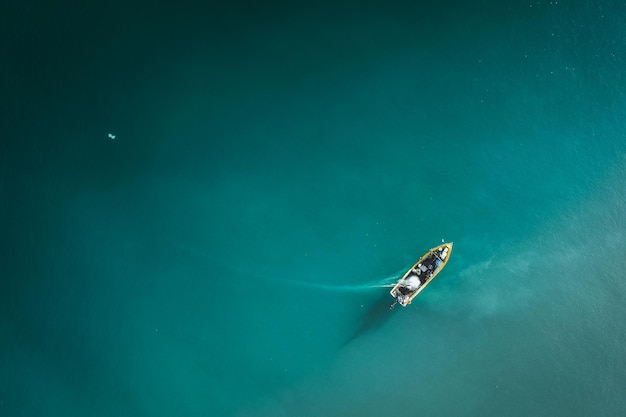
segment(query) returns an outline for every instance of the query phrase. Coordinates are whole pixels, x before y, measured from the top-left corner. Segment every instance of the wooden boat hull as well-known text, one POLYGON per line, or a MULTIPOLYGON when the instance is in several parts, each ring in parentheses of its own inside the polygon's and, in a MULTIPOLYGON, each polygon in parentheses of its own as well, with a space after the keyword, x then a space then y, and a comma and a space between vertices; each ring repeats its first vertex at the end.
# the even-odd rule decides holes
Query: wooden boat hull
POLYGON ((418 260, 403 276, 389 293, 397 300, 395 301, 405 307, 441 272, 448 262, 453 245, 451 241, 431 249, 418 260))

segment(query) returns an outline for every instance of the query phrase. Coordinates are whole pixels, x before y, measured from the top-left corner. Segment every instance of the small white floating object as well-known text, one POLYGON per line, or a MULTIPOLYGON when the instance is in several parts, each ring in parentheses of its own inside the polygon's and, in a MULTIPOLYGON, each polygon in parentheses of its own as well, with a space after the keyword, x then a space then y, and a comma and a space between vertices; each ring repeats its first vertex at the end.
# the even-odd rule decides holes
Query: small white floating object
POLYGON ((114 134, 110 133, 109 132, 108 137, 111 139, 115 139, 116 137, 114 134))

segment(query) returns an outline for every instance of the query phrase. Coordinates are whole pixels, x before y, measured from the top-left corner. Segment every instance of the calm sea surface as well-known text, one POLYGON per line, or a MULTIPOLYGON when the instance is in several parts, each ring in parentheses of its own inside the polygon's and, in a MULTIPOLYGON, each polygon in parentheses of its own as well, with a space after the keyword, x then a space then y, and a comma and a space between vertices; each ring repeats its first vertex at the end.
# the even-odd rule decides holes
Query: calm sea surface
POLYGON ((388 416, 622 416, 626 414, 626 280, 626 7, 619 1, 535 1, 446 3, 397 2, 133 2, 5 3, 0 6, 0 130, 0 416, 228 416, 239 417, 388 416), (387 285, 441 239, 455 242, 448 266, 410 306, 391 311, 387 285))

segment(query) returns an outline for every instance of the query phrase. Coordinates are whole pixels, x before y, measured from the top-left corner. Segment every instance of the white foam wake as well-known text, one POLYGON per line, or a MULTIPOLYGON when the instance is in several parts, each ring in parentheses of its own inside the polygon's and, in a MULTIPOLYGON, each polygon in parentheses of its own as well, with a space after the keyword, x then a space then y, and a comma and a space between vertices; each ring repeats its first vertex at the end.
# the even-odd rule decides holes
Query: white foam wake
POLYGON ((374 289, 387 288, 393 287, 404 271, 404 270, 390 276, 374 281, 358 284, 336 284, 317 282, 306 282, 280 279, 276 280, 285 285, 291 285, 313 289, 326 291, 345 292, 354 292, 369 291, 374 289))

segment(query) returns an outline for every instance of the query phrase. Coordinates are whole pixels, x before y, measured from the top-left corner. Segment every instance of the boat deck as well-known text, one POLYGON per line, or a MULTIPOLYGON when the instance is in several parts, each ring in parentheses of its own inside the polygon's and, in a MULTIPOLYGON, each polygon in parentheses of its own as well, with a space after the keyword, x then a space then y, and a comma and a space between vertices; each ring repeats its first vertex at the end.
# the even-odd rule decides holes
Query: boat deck
POLYGON ((410 304, 412 300, 446 265, 452 249, 452 243, 445 243, 437 247, 433 248, 420 258, 420 260, 410 269, 406 272, 402 278, 390 292, 397 302, 404 306, 410 304))

